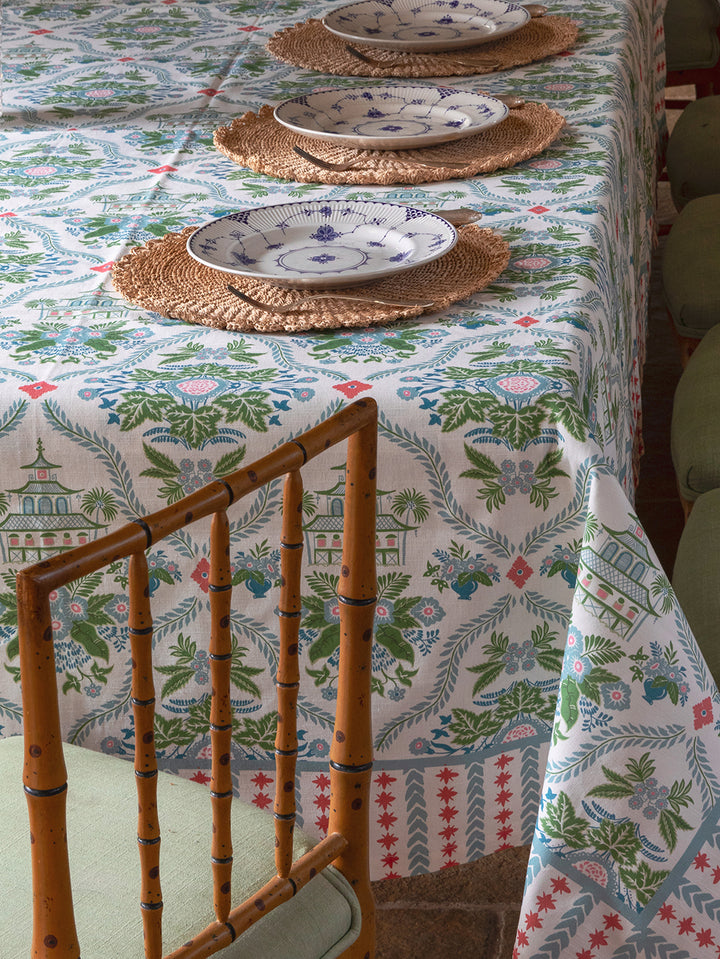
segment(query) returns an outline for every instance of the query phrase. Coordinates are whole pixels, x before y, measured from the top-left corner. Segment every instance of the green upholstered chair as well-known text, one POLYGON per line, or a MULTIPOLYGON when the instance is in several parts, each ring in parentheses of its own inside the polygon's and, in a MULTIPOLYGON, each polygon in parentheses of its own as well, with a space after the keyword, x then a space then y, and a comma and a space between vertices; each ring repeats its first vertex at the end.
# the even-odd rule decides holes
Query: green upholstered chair
POLYGON ((673 571, 673 587, 702 653, 716 682, 720 682, 720 552, 717 547, 720 537, 720 488, 702 494, 697 499, 680 538, 673 571))
POLYGON ((693 353, 678 382, 674 396, 671 426, 671 450, 678 488, 686 516, 699 496, 709 491, 720 488, 720 324, 710 330, 693 353))
MULTIPOLYGON (((668 0, 664 16, 664 28, 666 48, 667 87, 693 85, 698 98, 720 93, 720 5, 717 0, 668 0)), ((668 100, 665 105, 671 108, 683 108, 689 101, 668 100)))
POLYGON ((669 139, 666 161, 672 196, 676 209, 681 210, 690 200, 711 194, 720 194, 720 94, 694 101, 687 106, 680 116, 669 139))
POLYGON ((374 911, 368 857, 372 754, 371 711, 372 639, 375 602, 375 532, 377 409, 373 400, 359 400, 266 455, 160 511, 132 521, 86 545, 50 557, 16 573, 24 735, 0 739, 0 859, 3 874, 0 899, 1 959, 78 959, 81 953, 90 959, 200 959, 221 952, 224 959, 371 959, 374 952, 374 911), (303 465, 347 439, 342 560, 337 569, 340 641, 335 724, 327 733, 331 741, 329 826, 326 837, 313 841, 295 829, 295 770, 298 751, 297 714, 300 667, 298 636, 302 617, 303 465), (275 801, 272 814, 233 799, 233 557, 242 537, 233 535, 229 517, 236 506, 264 493, 263 486, 285 476, 277 527, 281 555, 278 612, 275 801), (211 685, 208 738, 212 752, 209 787, 159 771, 155 748, 154 646, 146 550, 199 520, 209 519, 209 626, 194 638, 208 649, 211 685), (54 590, 106 569, 128 559, 128 629, 135 762, 62 742, 56 667, 50 597, 54 590))
POLYGON ((678 338, 682 363, 686 364, 691 353, 706 333, 720 321, 720 193, 691 200, 680 212, 666 240, 662 266, 662 278, 665 301, 678 338))

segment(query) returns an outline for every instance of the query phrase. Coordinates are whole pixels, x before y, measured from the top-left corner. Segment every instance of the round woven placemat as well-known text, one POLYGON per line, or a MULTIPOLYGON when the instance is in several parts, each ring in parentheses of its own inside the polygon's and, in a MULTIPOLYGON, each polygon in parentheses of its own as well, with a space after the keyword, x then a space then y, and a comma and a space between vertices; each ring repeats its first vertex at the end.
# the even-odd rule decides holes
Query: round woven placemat
POLYGON ((557 137, 565 122, 563 117, 543 104, 527 104, 521 108, 512 110, 502 122, 484 131, 461 139, 427 148, 400 151, 356 150, 318 139, 300 136, 275 121, 271 106, 263 106, 258 113, 248 112, 215 132, 214 141, 217 149, 239 165, 264 174, 302 182, 316 182, 328 184, 367 184, 424 183, 493 172, 538 155, 557 137), (293 144, 301 147, 320 159, 335 163, 354 161, 353 169, 342 172, 321 169, 298 155, 292 150, 293 144), (415 162, 423 159, 464 164, 462 168, 427 167, 415 162))
POLYGON ((297 66, 340 76, 386 77, 409 77, 464 76, 490 73, 519 66, 561 53, 571 47, 577 39, 578 27, 569 17, 546 16, 531 20, 522 28, 509 36, 474 47, 445 53, 409 53, 352 43, 357 49, 385 65, 379 66, 365 64, 347 52, 345 41, 326 30, 321 21, 313 18, 277 32, 267 42, 267 50, 279 59, 297 66), (488 59, 492 59, 496 65, 487 65, 488 59))
POLYGON ((193 227, 155 239, 123 256, 113 267, 112 278, 116 290, 132 303, 165 316, 220 329, 269 333, 286 332, 294 333, 342 327, 362 327, 443 310, 453 303, 483 289, 502 273, 509 261, 509 246, 501 237, 490 229, 467 226, 460 229, 456 246, 440 259, 368 284, 324 292, 337 292, 337 298, 309 302, 286 314, 273 314, 245 304, 227 290, 228 283, 262 302, 280 305, 303 300, 312 291, 283 289, 262 281, 236 276, 212 269, 193 259, 186 251, 186 241, 193 231, 193 227), (357 303, 343 299, 343 293, 406 300, 411 304, 433 302, 431 307, 409 306, 403 308, 357 303))

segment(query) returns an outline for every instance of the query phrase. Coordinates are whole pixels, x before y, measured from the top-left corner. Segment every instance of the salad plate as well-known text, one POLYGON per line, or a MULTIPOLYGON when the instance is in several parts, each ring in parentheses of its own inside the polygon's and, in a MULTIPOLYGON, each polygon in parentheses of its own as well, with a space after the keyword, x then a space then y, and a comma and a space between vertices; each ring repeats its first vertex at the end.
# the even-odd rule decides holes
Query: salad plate
POLYGON ((458 239, 456 229, 439 215, 397 203, 379 201, 318 200, 271 205, 237 212, 213 220, 199 227, 187 240, 188 253, 203 264, 223 272, 264 280, 285 287, 311 287, 347 286, 380 279, 436 259, 452 249, 458 239))
POLYGON ((491 96, 443 87, 416 86, 368 87, 318 91, 288 100, 275 107, 274 116, 279 123, 301 135, 359 148, 387 150, 424 147, 465 137, 495 125, 504 119, 508 112, 507 106, 491 96))
POLYGON ((322 22, 326 29, 350 43, 357 43, 407 51, 445 51, 473 46, 503 37, 519 29, 531 19, 531 13, 522 6, 502 0, 358 0, 335 9, 323 17, 322 22))

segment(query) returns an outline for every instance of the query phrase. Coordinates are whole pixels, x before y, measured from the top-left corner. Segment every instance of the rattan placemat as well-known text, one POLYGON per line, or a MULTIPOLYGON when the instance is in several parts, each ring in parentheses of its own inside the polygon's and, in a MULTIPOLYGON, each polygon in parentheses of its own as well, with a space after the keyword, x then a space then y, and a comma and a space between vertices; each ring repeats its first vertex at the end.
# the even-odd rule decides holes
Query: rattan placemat
POLYGON ((511 111, 501 123, 472 136, 426 148, 400 151, 356 150, 313 138, 300 136, 275 121, 271 106, 263 106, 258 113, 248 112, 215 132, 214 141, 218 150, 240 165, 260 173, 301 182, 316 182, 328 184, 372 184, 385 185, 399 183, 415 184, 477 175, 509 167, 539 154, 557 137, 565 122, 563 117, 543 104, 532 103, 511 111), (295 144, 321 159, 333 163, 353 162, 353 168, 344 172, 324 170, 299 156, 291 149, 295 144), (422 166, 418 161, 423 161, 462 163, 462 168, 422 166))
POLYGON ((212 269, 193 259, 186 251, 186 241, 193 231, 193 227, 155 239, 123 256, 113 267, 112 278, 116 290, 132 303, 162 315, 216 328, 236 331, 272 333, 289 332, 293 333, 342 327, 364 327, 442 310, 451 304, 485 288, 502 273, 509 261, 509 246, 502 237, 490 229, 467 226, 459 229, 456 246, 440 259, 375 282, 328 292, 337 292, 337 298, 309 302, 286 314, 267 313, 244 303, 226 289, 229 283, 258 300, 276 305, 302 300, 312 291, 281 289, 266 282, 236 276, 212 269), (418 303, 433 302, 430 307, 409 306, 402 308, 343 301, 342 292, 418 303))
POLYGON ((531 20, 522 28, 509 36, 474 47, 446 53, 407 53, 359 44, 352 44, 362 52, 387 65, 373 66, 360 61, 347 52, 345 41, 326 30, 321 21, 313 18, 277 32, 268 41, 267 50, 278 58, 296 66, 341 76, 386 77, 409 77, 464 76, 490 73, 519 66, 561 53, 573 46, 578 34, 577 25, 568 17, 546 16, 531 20), (487 60, 492 58, 493 64, 488 65, 487 60))

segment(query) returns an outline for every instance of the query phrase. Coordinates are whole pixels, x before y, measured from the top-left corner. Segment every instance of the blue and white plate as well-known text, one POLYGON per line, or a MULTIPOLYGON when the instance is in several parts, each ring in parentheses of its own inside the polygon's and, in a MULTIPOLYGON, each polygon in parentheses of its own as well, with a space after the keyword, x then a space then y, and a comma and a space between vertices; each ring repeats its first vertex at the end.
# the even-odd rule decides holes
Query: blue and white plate
POLYGON ((349 42, 409 51, 443 51, 473 46, 505 36, 519 29, 529 21, 531 15, 524 7, 501 0, 361 0, 335 9, 324 16, 322 22, 329 31, 349 42))
POLYGON ((413 86, 379 87, 375 86, 321 91, 287 100, 275 107, 274 116, 281 124, 304 136, 365 149, 403 149, 424 147, 461 138, 495 125, 505 118, 509 109, 498 100, 481 94, 441 87, 413 86))
POLYGON ((455 228, 439 215, 400 204, 377 201, 318 200, 265 206, 227 215, 200 226, 187 240, 187 249, 190 255, 211 268, 238 275, 257 278, 288 287, 314 287, 347 286, 379 279, 439 258, 455 246, 457 235, 455 228))

